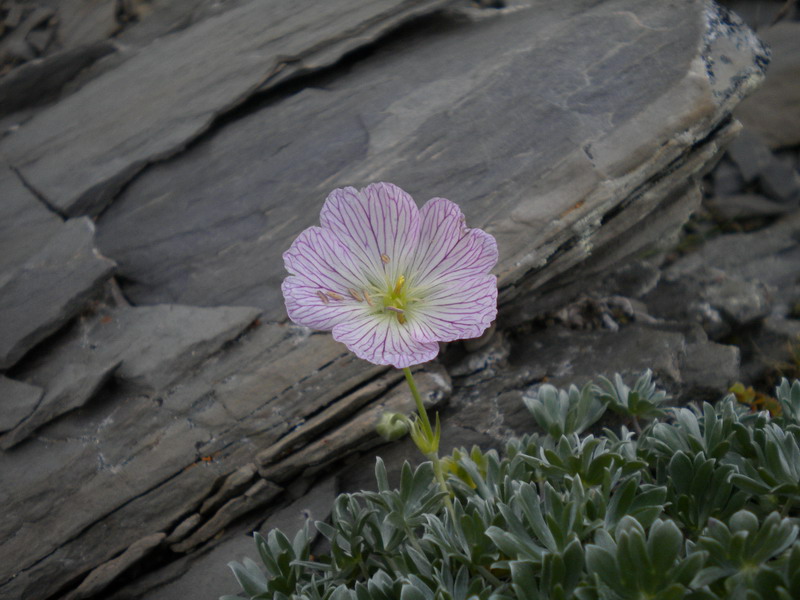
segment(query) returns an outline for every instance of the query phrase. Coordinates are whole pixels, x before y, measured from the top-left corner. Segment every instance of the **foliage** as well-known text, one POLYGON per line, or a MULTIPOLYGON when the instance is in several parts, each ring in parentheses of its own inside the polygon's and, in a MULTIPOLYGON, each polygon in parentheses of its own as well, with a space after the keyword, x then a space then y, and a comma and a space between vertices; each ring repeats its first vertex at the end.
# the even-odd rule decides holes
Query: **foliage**
POLYGON ((460 449, 442 461, 450 494, 438 484, 432 463, 402 467, 398 488, 391 488, 383 461, 376 463, 377 491, 339 495, 329 522, 309 523, 290 540, 277 530, 255 538, 263 566, 250 561, 230 564, 245 596, 252 599, 365 600, 408 600, 517 599, 521 600, 732 599, 763 600, 800 598, 800 544, 796 519, 800 505, 800 382, 782 381, 774 395, 782 410, 775 417, 767 411, 754 413, 731 394, 716 404, 668 410, 662 405, 667 395, 655 388, 647 372, 630 389, 620 378, 566 391, 543 385, 525 403, 546 434, 529 434, 509 442, 502 456, 494 450, 460 449), (643 421, 640 434, 623 426, 597 434, 580 435, 602 416, 607 406, 627 417, 643 421), (320 557, 311 555, 312 540, 321 533, 330 549, 320 557))

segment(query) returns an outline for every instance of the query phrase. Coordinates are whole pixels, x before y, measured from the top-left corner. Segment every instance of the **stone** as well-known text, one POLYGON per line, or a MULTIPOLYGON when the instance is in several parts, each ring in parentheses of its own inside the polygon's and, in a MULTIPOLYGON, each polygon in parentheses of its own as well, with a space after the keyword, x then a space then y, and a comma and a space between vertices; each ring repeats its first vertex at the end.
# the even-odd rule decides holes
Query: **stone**
POLYGON ((219 489, 214 495, 205 500, 200 509, 200 513, 204 514, 217 509, 226 501, 246 490, 257 471, 255 464, 248 464, 241 467, 226 477, 219 489))
POLYGON ((17 67, 0 79, 0 117, 7 115, 24 108, 35 106, 54 99, 60 90, 82 70, 114 51, 113 43, 106 41, 101 41, 56 52, 44 57, 27 62, 17 67))
POLYGON ((717 196, 726 196, 740 193, 744 187, 745 181, 743 176, 737 165, 730 160, 723 157, 711 175, 711 179, 713 183, 713 193, 717 196))
MULTIPOLYGON (((25 185, 15 172, 6 164, 0 163, 0 187, 3 191, 3 202, 0 202, 0 282, 7 280, 19 266, 41 250, 57 233, 62 227, 62 219, 44 205, 25 185)), ((0 79, 0 86, 6 78, 0 79)))
MULTIPOLYGON (((0 448, 7 450, 29 437, 37 429, 57 417, 82 406, 93 397, 119 367, 121 362, 116 357, 112 357, 103 364, 68 364, 56 374, 42 381, 42 385, 46 387, 46 391, 37 406, 11 430, 0 436, 0 448)), ((34 375, 34 380, 41 381, 38 377, 34 375)))
POLYGON ((226 526, 237 518, 257 508, 262 507, 281 493, 282 488, 264 479, 259 479, 242 495, 231 499, 218 510, 213 516, 186 539, 171 546, 172 551, 180 553, 186 552, 216 535, 226 526))
POLYGON ((0 285, 0 309, 4 316, 0 328, 0 368, 12 367, 31 348, 64 325, 82 309, 85 302, 96 293, 114 271, 115 263, 101 256, 93 247, 94 225, 88 218, 68 220, 41 250, 32 256, 15 271, 5 273, 0 285))
POLYGON ((182 540, 199 525, 202 521, 202 515, 199 513, 194 513, 179 523, 171 533, 164 540, 166 544, 174 544, 182 540))
POLYGON ((708 341, 698 341, 687 344, 680 368, 682 388, 678 402, 685 402, 692 401, 697 402, 704 401, 715 402, 724 396, 732 385, 740 380, 740 351, 736 346, 720 344, 708 341))
POLYGON ((750 98, 742 102, 735 110, 734 114, 748 129, 760 135, 772 149, 791 147, 800 145, 800 114, 797 110, 800 100, 800 23, 786 20, 759 31, 759 36, 771 47, 773 56, 768 75, 762 88, 750 98))
POLYGON ((792 160, 784 160, 777 157, 762 172, 760 178, 761 188, 767 196, 777 201, 797 205, 800 200, 800 176, 795 165, 792 160))
POLYGON ((756 180, 774 159, 773 154, 757 134, 744 130, 729 146, 727 150, 728 155, 737 167, 746 183, 756 180))
POLYGON ((443 6, 446 0, 423 1, 383 0, 366 3, 348 0, 320 5, 312 0, 289 4, 276 0, 246 3, 153 42, 115 68, 94 79, 0 141, 0 154, 5 155, 39 193, 61 212, 73 216, 99 213, 129 179, 151 162, 178 152, 190 141, 204 132, 215 117, 232 109, 259 88, 273 87, 297 72, 329 66, 347 52, 408 19, 443 6))
MULTIPOLYGON (((415 409, 414 401, 404 384, 400 384, 387 394, 363 409, 335 430, 326 433, 282 460, 274 463, 268 462, 272 457, 260 455, 259 472, 264 478, 281 483, 300 474, 310 475, 321 472, 324 468, 354 452, 372 447, 382 442, 375 429, 381 415, 385 412, 400 412, 411 414, 415 409)), ((434 363, 426 364, 425 369, 416 372, 415 379, 421 397, 427 408, 437 408, 448 399, 452 388, 446 371, 434 363)))
POLYGON ((58 0, 56 8, 59 22, 58 28, 59 40, 63 48, 72 48, 104 41, 116 33, 121 28, 116 17, 118 3, 114 0, 58 0))
MULTIPOLYGON (((316 521, 328 521, 338 493, 338 476, 329 476, 317 482, 301 497, 284 507, 272 513, 266 520, 259 529, 262 535, 267 536, 271 530, 278 529, 292 540, 298 531, 309 521, 313 524, 316 521)), ((316 532, 312 525, 311 531, 316 532)))
MULTIPOLYGON (((100 219, 103 250, 121 262, 128 280, 125 291, 137 304, 167 301, 229 303, 233 300, 265 307, 265 320, 282 319, 284 308, 277 290, 284 273, 279 257, 300 230, 315 223, 325 194, 335 185, 363 184, 377 178, 395 181, 422 202, 433 194, 449 197, 463 206, 469 225, 483 226, 499 237, 503 259, 499 269, 505 296, 527 293, 510 282, 543 270, 549 278, 599 250, 593 236, 604 222, 616 230, 601 241, 616 240, 636 222, 659 223, 648 214, 668 196, 681 203, 686 196, 686 182, 718 153, 717 138, 698 143, 734 102, 760 78, 755 41, 744 54, 728 53, 742 71, 736 80, 719 76, 713 96, 704 72, 694 71, 695 49, 710 25, 698 3, 667 29, 639 34, 633 14, 642 22, 661 19, 656 4, 621 5, 617 17, 576 5, 574 14, 542 7, 450 28, 434 27, 388 46, 318 89, 308 89, 247 115, 168 164, 153 167, 134 181, 100 219), (628 45, 631 38, 664 63, 665 73, 654 83, 646 78, 655 71, 642 65, 629 82, 619 80, 619 65, 639 51, 628 45), (611 103, 621 88, 631 92, 625 111, 613 116, 611 105, 585 99, 590 93, 611 103), (210 237, 207 221, 222 190, 231 200, 210 237), (571 64, 588 64, 590 54, 609 57, 595 65, 589 79, 573 77, 571 64), (520 105, 516 98, 526 83, 536 81, 541 101, 520 105), (597 51, 557 41, 584 37, 594 25, 597 51), (667 163, 676 167, 660 187, 645 195, 647 184, 667 163), (442 186, 442 172, 477 173, 453 179, 442 186), (656 53, 670 39, 676 55, 656 53), (560 36, 547 33, 550 25, 564 21, 560 36), (648 158, 663 142, 666 151, 650 163, 648 158), (556 66, 542 61, 550 52, 559 56, 556 66), (249 273, 266 268, 265 276, 255 282, 249 273), (617 207, 640 209, 628 219, 617 207), (439 147, 461 149, 458 154, 433 152, 439 147), (138 231, 160 243, 144 244, 138 231), (485 170, 486 156, 493 156, 493 169, 485 170), (442 112, 458 100, 456 114, 442 112), (336 149, 318 160, 320 148, 336 149), (554 126, 552 135, 541 129, 544 122, 554 126), (270 130, 269 137, 252 136, 252 132, 270 130), (304 175, 309 169, 318 174, 318 182, 304 175), (556 137, 564 143, 555 150, 550 143, 556 137), (305 135, 311 118, 315 135, 305 135), (593 160, 582 150, 589 143, 593 160), (504 53, 511 48, 526 48, 518 53, 504 53), (651 147, 642 140, 661 139, 651 147)), ((697 199, 686 199, 684 216, 697 199)), ((652 243, 653 237, 642 228, 642 237, 652 243)), ((543 284, 544 274, 529 289, 543 284)))
POLYGON ((85 578, 77 588, 65 596, 65 600, 79 600, 93 597, 108 586, 112 582, 123 573, 140 561, 148 554, 152 552, 161 544, 165 537, 164 533, 157 533, 145 537, 139 540, 126 549, 121 555, 97 567, 85 578))
POLYGON ((44 392, 41 388, 0 375, 0 433, 9 431, 34 412, 42 397, 44 392))
POLYGON ((715 218, 722 221, 733 221, 775 217, 788 214, 792 209, 791 205, 773 201, 761 195, 755 194, 737 194, 726 196, 714 196, 706 200, 704 204, 715 218))

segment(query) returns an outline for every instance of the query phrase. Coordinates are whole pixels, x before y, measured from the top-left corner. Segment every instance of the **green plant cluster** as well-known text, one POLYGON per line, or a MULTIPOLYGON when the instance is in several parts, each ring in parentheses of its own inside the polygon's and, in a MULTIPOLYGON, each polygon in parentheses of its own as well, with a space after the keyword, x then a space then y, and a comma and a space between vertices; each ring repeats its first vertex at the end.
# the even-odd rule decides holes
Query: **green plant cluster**
POLYGON ((246 596, 255 599, 364 600, 459 600, 464 599, 575 600, 693 599, 791 600, 800 598, 800 545, 797 521, 800 498, 800 381, 782 381, 775 394, 782 407, 780 416, 751 412, 730 395, 714 405, 669 410, 647 372, 629 389, 619 377, 580 389, 558 390, 546 384, 525 402, 546 434, 531 434, 509 442, 502 457, 496 451, 460 450, 444 459, 452 503, 447 503, 429 461, 416 468, 404 464, 398 489, 390 487, 382 460, 376 464, 378 491, 339 495, 329 522, 308 523, 291 541, 277 529, 255 539, 264 566, 248 561, 230 564, 246 596), (642 426, 640 434, 622 427, 599 436, 584 433, 609 407, 642 426), (323 557, 310 555, 314 529, 327 539, 330 549, 323 557))

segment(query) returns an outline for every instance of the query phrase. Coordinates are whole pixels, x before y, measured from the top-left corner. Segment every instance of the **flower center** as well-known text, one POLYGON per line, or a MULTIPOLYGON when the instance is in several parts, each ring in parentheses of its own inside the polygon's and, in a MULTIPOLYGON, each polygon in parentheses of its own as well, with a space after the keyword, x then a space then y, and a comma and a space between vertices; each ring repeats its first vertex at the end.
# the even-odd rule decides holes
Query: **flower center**
POLYGON ((409 299, 407 295, 407 288, 405 285, 405 277, 401 274, 395 283, 394 288, 390 287, 385 295, 384 293, 381 300, 384 311, 394 312, 400 325, 406 323, 405 311, 409 303, 409 299))

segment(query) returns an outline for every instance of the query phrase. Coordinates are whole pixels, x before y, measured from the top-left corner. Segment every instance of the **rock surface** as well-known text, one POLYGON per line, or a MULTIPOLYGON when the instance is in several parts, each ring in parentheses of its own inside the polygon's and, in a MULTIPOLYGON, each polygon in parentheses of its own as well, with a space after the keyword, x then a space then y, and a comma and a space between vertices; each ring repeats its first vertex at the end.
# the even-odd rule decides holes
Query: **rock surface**
MULTIPOLYGON (((501 246, 499 331, 466 350, 457 344, 417 375, 424 394, 442 412, 448 444, 496 444, 532 424, 520 398, 545 378, 566 382, 615 370, 653 367, 679 399, 697 389, 719 393, 738 372, 738 352, 708 340, 704 331, 649 313, 646 294, 658 291, 660 265, 639 263, 606 273, 657 240, 667 244, 700 203, 699 180, 739 130, 730 110, 761 80, 767 53, 733 16, 703 1, 518 2, 497 11, 432 0, 309 3, 180 1, 167 13, 164 1, 119 34, 118 48, 68 85, 58 100, 18 118, 0 139, 4 202, 0 203, 0 300, 23 311, 20 320, 3 308, 5 377, 42 390, 27 388, 0 451, 0 598, 114 597, 194 597, 231 591, 233 580, 201 588, 210 577, 223 577, 231 553, 253 551, 246 533, 262 527, 265 516, 307 509, 315 478, 349 463, 341 479, 350 485, 371 477, 378 440, 372 428, 383 409, 411 410, 397 373, 357 360, 329 337, 288 324, 278 286, 284 274, 280 255, 303 228, 316 223, 324 195, 335 186, 393 180, 422 201, 435 194, 460 202, 470 224, 493 232, 501 246), (589 280, 614 284, 606 295, 587 289, 589 280), (712 381, 697 371, 699 364, 720 372, 712 381), (96 217, 98 255, 87 214, 96 217)), ((709 261, 759 291, 787 283, 795 223, 791 213, 773 225, 780 242, 748 237, 765 252, 748 252, 748 264, 763 270, 776 251, 781 257, 768 277, 709 261)), ((748 327, 767 323, 792 297, 769 296, 770 317, 757 310, 748 327)), ((324 518, 339 484, 331 480, 310 513, 324 518)), ((683 274, 699 270, 688 254, 670 267, 683 274)), ((384 449, 396 462, 409 454, 405 442, 384 449)))

